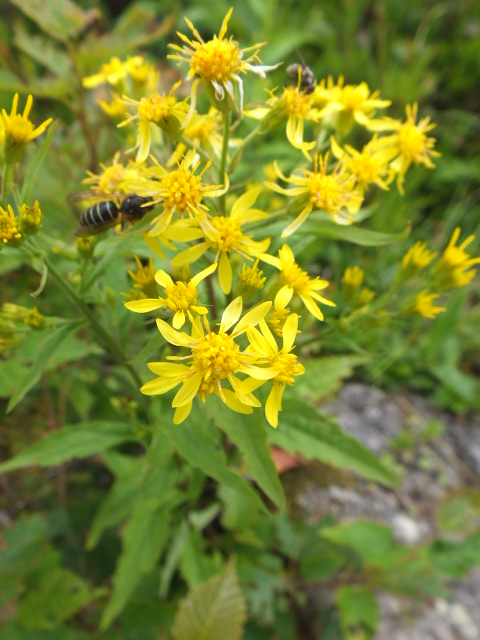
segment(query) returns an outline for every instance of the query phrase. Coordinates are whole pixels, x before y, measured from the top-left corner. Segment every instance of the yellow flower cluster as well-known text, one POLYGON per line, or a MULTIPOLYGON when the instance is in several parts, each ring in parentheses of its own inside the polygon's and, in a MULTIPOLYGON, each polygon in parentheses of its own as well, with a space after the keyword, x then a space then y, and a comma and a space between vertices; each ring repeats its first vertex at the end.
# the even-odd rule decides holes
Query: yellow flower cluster
MULTIPOLYGON (((351 225, 362 220, 365 197, 375 187, 386 191, 395 180, 401 193, 410 166, 433 167, 435 140, 427 135, 434 125, 426 118, 418 119, 418 105, 407 106, 404 122, 381 115, 390 104, 365 84, 351 85, 328 78, 304 87, 301 70, 294 84, 272 92, 265 104, 247 110, 243 108, 244 78, 253 72, 261 77, 279 65, 263 66, 258 56, 263 43, 244 49, 226 33, 233 9, 228 11, 217 35, 206 41, 188 19, 191 37, 178 32, 181 44, 172 44, 170 58, 187 67, 186 79, 193 79, 188 97, 179 82, 165 87, 151 64, 138 57, 111 61, 83 82, 88 89, 106 82, 115 89, 108 109, 123 117, 119 127, 134 128, 136 159, 121 163, 118 155, 102 172, 87 179, 96 192, 140 195, 156 207, 150 229, 144 236, 148 248, 163 260, 161 269, 136 257, 138 269, 129 273, 135 282, 125 306, 136 313, 161 312, 156 324, 165 341, 166 360, 148 364, 156 378, 143 385, 142 392, 151 396, 177 389, 172 402, 175 424, 186 420, 197 397, 203 402, 214 393, 235 412, 250 413, 262 404, 255 393, 266 384, 270 389, 264 406, 267 422, 276 427, 285 388, 305 371, 294 351, 299 328, 324 319, 324 306, 336 306, 324 293, 330 283, 320 275, 312 277, 297 261, 292 245, 278 241, 294 234, 307 219, 317 217, 328 225, 351 225), (276 128, 284 129, 293 155, 303 162, 288 173, 276 162, 263 183, 261 166, 235 174, 246 146, 276 128), (365 143, 360 150, 342 141, 353 127, 362 127, 365 143), (203 114, 197 107, 197 94, 203 86, 210 103, 203 114), (249 118, 259 121, 244 138, 232 139, 231 132, 255 124, 249 118)), ((466 283, 474 272, 469 268, 478 261, 464 251, 471 239, 456 247, 457 234, 431 270, 432 291, 416 285, 408 309, 425 317, 433 317, 444 309, 433 304, 437 296, 449 287, 466 283)), ((363 285, 363 272, 356 266, 344 272, 342 295, 356 310, 376 303, 375 293, 363 285)), ((400 272, 404 282, 413 279, 435 259, 435 254, 418 244, 404 258, 400 272)))

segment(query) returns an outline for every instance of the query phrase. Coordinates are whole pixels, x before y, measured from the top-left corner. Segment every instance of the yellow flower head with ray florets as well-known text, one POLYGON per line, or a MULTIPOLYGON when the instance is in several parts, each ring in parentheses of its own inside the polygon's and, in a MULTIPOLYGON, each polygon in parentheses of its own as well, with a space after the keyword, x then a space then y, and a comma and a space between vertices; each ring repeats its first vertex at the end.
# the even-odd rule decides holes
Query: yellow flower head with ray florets
POLYGON ((263 380, 268 379, 275 375, 275 370, 267 367, 256 367, 256 361, 262 357, 249 347, 242 351, 236 339, 245 333, 249 326, 254 326, 263 319, 271 306, 271 302, 265 302, 253 308, 240 319, 242 308, 242 300, 239 296, 229 304, 223 314, 217 331, 212 331, 204 315, 204 326, 198 322, 193 325, 191 335, 174 329, 165 321, 158 319, 157 326, 163 337, 172 344, 189 350, 190 354, 186 356, 170 356, 168 360, 188 360, 189 364, 169 362, 149 363, 149 368, 159 377, 145 384, 140 390, 147 395, 162 394, 182 384, 171 404, 175 409, 174 424, 182 423, 191 412, 193 399, 198 395, 204 403, 208 395, 215 394, 233 410, 242 413, 251 413, 254 407, 260 404, 252 394, 240 392, 242 381, 238 376, 239 374, 263 380))
POLYGON ((29 116, 33 103, 33 97, 29 94, 23 114, 17 113, 19 95, 17 93, 14 97, 10 114, 8 114, 4 108, 1 114, 1 126, 2 132, 1 136, 4 146, 5 160, 10 163, 15 163, 20 160, 26 144, 42 134, 53 119, 49 118, 37 127, 29 120, 29 116))
POLYGON ((18 244, 22 237, 22 234, 20 230, 20 222, 16 217, 10 204, 5 211, 0 205, 0 242, 0 246, 9 244, 13 245, 18 244))
POLYGON ((466 238, 463 243, 457 246, 456 243, 460 235, 461 229, 457 226, 447 246, 437 262, 432 269, 432 273, 436 281, 437 289, 444 290, 465 285, 469 283, 475 275, 475 271, 471 268, 476 264, 480 264, 480 257, 473 258, 464 250, 468 245, 475 240, 475 236, 471 235, 466 238))
MULTIPOLYGON (((196 39, 192 40, 178 31, 177 34, 185 44, 181 46, 173 44, 168 45, 178 53, 169 56, 169 58, 188 63, 189 67, 188 77, 196 76, 204 82, 208 89, 212 88, 214 92, 214 106, 222 110, 222 103, 227 95, 231 98, 232 104, 236 105, 235 87, 239 87, 240 103, 238 110, 241 114, 243 107, 243 81, 240 75, 251 71, 264 78, 266 72, 277 67, 254 64, 259 62, 258 51, 265 43, 258 44, 242 50, 232 36, 228 39, 225 37, 229 20, 233 10, 233 6, 228 12, 224 19, 218 36, 214 35, 212 39, 205 42, 192 23, 186 18, 184 18, 196 39), (248 58, 244 59, 244 53, 254 50, 248 58)), ((197 85, 195 82, 192 88, 192 101, 194 102, 197 85)))

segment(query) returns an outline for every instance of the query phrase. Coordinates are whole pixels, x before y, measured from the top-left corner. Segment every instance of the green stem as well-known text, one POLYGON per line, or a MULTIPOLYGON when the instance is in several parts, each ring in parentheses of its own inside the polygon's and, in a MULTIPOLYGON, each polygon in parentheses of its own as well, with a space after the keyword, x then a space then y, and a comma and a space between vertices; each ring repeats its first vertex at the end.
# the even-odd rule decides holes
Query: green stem
POLYGON ((253 130, 245 137, 237 148, 235 153, 233 156, 231 163, 231 167, 236 168, 236 165, 239 159, 240 154, 242 153, 244 148, 260 133, 260 125, 259 125, 253 130))
POLYGON ((102 325, 88 306, 77 294, 67 281, 46 256, 43 256, 44 263, 47 267, 49 272, 60 286, 72 300, 83 315, 99 338, 109 349, 121 365, 126 367, 138 388, 143 384, 137 372, 127 361, 127 357, 122 348, 102 325))
POLYGON ((9 193, 13 177, 14 165, 5 161, 3 169, 2 182, 1 195, 2 199, 6 197, 9 193))
MULTIPOLYGON (((219 172, 219 181, 223 183, 226 171, 226 167, 231 127, 231 110, 227 108, 223 114, 224 128, 224 132, 220 165, 219 172)), ((223 212, 225 215, 226 194, 223 194, 220 199, 223 212)))

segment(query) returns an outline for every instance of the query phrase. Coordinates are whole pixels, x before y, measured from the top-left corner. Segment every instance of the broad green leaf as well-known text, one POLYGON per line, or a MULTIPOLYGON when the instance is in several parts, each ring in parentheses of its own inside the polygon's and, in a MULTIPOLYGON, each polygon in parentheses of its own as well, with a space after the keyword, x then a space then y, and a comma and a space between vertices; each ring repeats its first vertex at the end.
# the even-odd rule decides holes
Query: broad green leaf
POLYGON ((190 528, 186 537, 180 564, 181 572, 190 589, 194 588, 203 583, 218 573, 223 568, 223 558, 218 550, 214 551, 212 555, 207 555, 204 550, 204 540, 197 530, 190 528))
POLYGON ((1 632, 5 640, 91 640, 92 635, 61 625, 56 626, 54 629, 47 630, 35 629, 27 629, 17 621, 11 621, 2 626, 1 632))
POLYGON ((172 534, 172 543, 169 547, 166 553, 161 572, 159 594, 159 598, 165 599, 167 595, 173 575, 182 560, 189 530, 188 525, 184 519, 180 524, 180 525, 177 531, 172 534))
POLYGON ((53 629, 57 623, 67 619, 80 610, 93 600, 104 594, 104 589, 92 590, 89 584, 79 576, 64 568, 59 567, 52 571, 43 574, 35 588, 30 590, 21 601, 18 610, 18 618, 27 628, 42 629, 53 629))
POLYGON ((320 536, 336 544, 346 546, 355 550, 368 565, 383 565, 386 561, 389 565, 389 556, 391 557, 394 552, 396 545, 394 540, 392 531, 389 526, 376 522, 364 520, 359 520, 350 522, 344 522, 332 527, 326 527, 320 531, 320 536))
POLYGON ((10 0, 14 5, 27 16, 37 24, 37 26, 54 39, 64 42, 74 38, 78 35, 87 27, 90 22, 98 17, 98 10, 85 11, 70 0, 55 0, 55 2, 45 2, 42 0, 10 0))
POLYGON ((64 76, 71 71, 71 61, 61 48, 55 45, 50 39, 40 35, 31 35, 21 26, 17 26, 15 33, 15 38, 14 42, 17 47, 36 61, 45 67, 52 73, 57 76, 64 76))
POLYGON ((268 433, 270 442, 292 453, 299 453, 309 459, 316 459, 333 466, 352 470, 368 479, 383 483, 388 486, 396 486, 398 482, 397 478, 370 452, 356 440, 343 432, 333 419, 317 411, 304 402, 296 400, 284 401, 283 411, 280 417, 280 423, 277 429, 270 429, 268 433))
POLYGON ((378 623, 378 606, 373 592, 366 587, 345 585, 337 590, 336 595, 337 604, 340 616, 340 623, 345 640, 367 640, 372 638, 378 623))
POLYGON ((1 534, 0 551, 0 576, 4 577, 9 574, 18 577, 29 572, 35 559, 41 555, 41 548, 44 546, 47 535, 47 526, 45 520, 38 513, 30 516, 22 515, 15 522, 12 527, 7 529, 1 534))
POLYGON ((53 354, 58 351, 64 341, 71 332, 77 330, 77 326, 65 325, 57 328, 47 334, 43 342, 39 347, 33 364, 28 370, 25 376, 19 380, 11 397, 7 408, 7 412, 11 411, 24 397, 29 390, 39 381, 41 375, 53 354))
POLYGON ((476 489, 472 489, 464 487, 446 496, 442 501, 437 508, 436 519, 439 526, 445 531, 449 533, 465 534, 479 528, 480 524, 480 490, 476 489))
POLYGON ((125 441, 133 441, 137 439, 131 425, 127 423, 100 421, 93 421, 71 426, 67 426, 62 429, 44 437, 22 451, 12 459, 0 465, 0 473, 35 465, 47 467, 57 465, 72 459, 86 457, 103 451, 125 441))
POLYGON ((343 380, 353 375, 354 367, 367 362, 367 357, 361 356, 343 355, 341 356, 329 356, 310 359, 303 361, 306 370, 305 375, 298 377, 295 383, 295 390, 303 397, 307 397, 317 401, 337 390, 343 380))
POLYGON ((158 497, 153 497, 146 500, 138 505, 123 530, 123 543, 122 552, 118 562, 113 580, 113 592, 111 598, 105 608, 101 622, 101 629, 105 630, 121 612, 143 575, 153 570, 163 550, 168 531, 169 506, 159 503, 158 497))
POLYGON ((257 503, 248 495, 241 491, 241 493, 230 487, 224 485, 219 488, 218 492, 223 504, 222 516, 221 520, 224 527, 233 531, 237 534, 247 527, 257 518, 259 513, 257 503))
POLYGON ((185 599, 180 603, 173 631, 174 640, 192 640, 196 639, 215 640, 240 640, 243 634, 243 629, 246 619, 246 604, 238 582, 233 561, 230 561, 221 574, 212 578, 189 593, 185 599))
POLYGON ((283 507, 285 503, 285 499, 280 481, 267 444, 267 425, 262 413, 258 411, 252 414, 246 415, 233 412, 219 401, 210 405, 208 413, 215 424, 226 433, 229 438, 238 448, 242 456, 248 472, 255 481, 276 506, 283 507))
POLYGON ((465 575, 475 566, 480 566, 480 532, 478 531, 459 542, 456 542, 445 539, 438 539, 432 545, 430 551, 431 562, 445 574, 457 577, 461 577, 465 575))
POLYGON ((410 227, 406 227, 404 231, 397 233, 389 233, 376 231, 367 229, 353 225, 346 226, 337 224, 331 221, 316 221, 304 229, 302 227, 297 233, 301 235, 303 233, 310 235, 312 234, 320 236, 348 242, 362 246, 383 246, 392 244, 403 240, 409 235, 410 227))
POLYGON ((241 492, 246 492, 257 504, 260 509, 265 510, 263 503, 257 494, 244 478, 229 469, 224 451, 219 447, 209 431, 212 427, 199 410, 197 414, 192 413, 188 420, 180 425, 163 424, 163 419, 160 425, 161 430, 169 439, 182 458, 195 467, 201 469, 204 474, 220 483, 231 487, 241 492))

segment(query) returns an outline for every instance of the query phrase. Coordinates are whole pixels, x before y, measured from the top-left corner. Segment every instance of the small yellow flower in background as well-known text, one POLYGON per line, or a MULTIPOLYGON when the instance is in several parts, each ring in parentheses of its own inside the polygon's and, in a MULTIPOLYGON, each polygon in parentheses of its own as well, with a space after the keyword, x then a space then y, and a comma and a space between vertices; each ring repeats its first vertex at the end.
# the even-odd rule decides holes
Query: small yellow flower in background
POLYGON ((362 205, 363 197, 361 190, 356 187, 354 176, 346 171, 341 160, 336 164, 331 173, 327 173, 328 153, 323 158, 316 153, 313 171, 302 169, 300 175, 293 175, 289 178, 285 177, 277 166, 277 173, 284 181, 296 185, 291 188, 283 188, 275 183, 265 182, 266 186, 272 190, 285 195, 299 198, 299 204, 304 207, 294 221, 282 232, 282 237, 287 237, 296 231, 307 218, 312 211, 317 209, 327 212, 334 221, 339 224, 350 224, 354 222, 354 217, 362 205))
POLYGON ((230 293, 232 285, 232 268, 229 255, 236 252, 244 258, 257 258, 268 249, 270 242, 269 237, 261 241, 256 241, 242 231, 242 225, 258 221, 268 217, 267 213, 258 209, 252 208, 260 192, 260 187, 255 187, 250 189, 237 199, 233 205, 229 216, 218 216, 207 219, 200 220, 200 225, 204 233, 205 241, 192 246, 181 252, 172 260, 172 264, 176 266, 197 261, 209 248, 215 252, 215 261, 219 263, 218 273, 220 286, 225 294, 230 293))
POLYGON ((14 245, 18 244, 22 237, 22 234, 20 230, 20 224, 14 213, 11 205, 7 205, 7 211, 0 206, 0 242, 4 244, 9 244, 14 245))
POLYGON ((266 319, 267 324, 274 334, 282 338, 283 327, 287 319, 290 315, 290 311, 287 307, 282 309, 275 309, 271 310, 266 319))
POLYGON ((149 233, 152 236, 157 236, 167 229, 172 219, 173 214, 177 214, 183 217, 186 214, 196 220, 197 224, 208 215, 208 207, 202 202, 205 197, 214 198, 223 195, 228 189, 228 180, 225 175, 225 185, 209 185, 202 182, 202 176, 212 163, 207 163, 201 171, 197 174, 200 162, 194 150, 190 150, 179 164, 177 169, 169 171, 157 163, 150 170, 151 180, 146 182, 144 186, 139 190, 139 194, 151 196, 154 203, 161 203, 164 211, 154 220, 154 224, 149 233))
POLYGON ((143 185, 149 174, 148 168, 132 160, 123 165, 119 160, 120 153, 116 153, 110 165, 100 164, 101 172, 97 174, 87 171, 88 177, 82 181, 85 184, 91 185, 93 190, 100 195, 111 194, 128 194, 135 193, 138 187, 143 185))
POLYGON ((295 261, 295 257, 290 247, 286 244, 279 250, 279 258, 265 254, 261 255, 261 259, 275 267, 281 271, 281 287, 277 293, 275 298, 274 305, 276 310, 286 308, 293 296, 298 295, 309 311, 314 317, 320 320, 324 319, 323 313, 318 306, 316 301, 320 302, 329 306, 336 306, 335 303, 319 295, 317 292, 328 287, 330 283, 326 280, 322 280, 318 277, 311 279, 306 271, 302 270, 295 261))
POLYGON ((127 106, 122 98, 117 94, 112 92, 111 100, 108 102, 104 100, 100 99, 96 100, 102 109, 108 116, 114 120, 123 120, 127 114, 127 106))
POLYGON ((440 313, 446 310, 446 307, 434 306, 434 300, 439 297, 439 294, 430 294, 426 289, 417 295, 413 303, 408 310, 423 317, 433 319, 440 313))
POLYGON ((364 286, 359 292, 355 300, 354 306, 357 308, 364 306, 370 303, 376 295, 374 291, 364 286))
MULTIPOLYGON (((207 114, 199 114, 194 111, 183 129, 184 136, 190 140, 195 147, 203 149, 212 157, 221 157, 223 138, 221 132, 222 120, 220 112, 211 107, 207 114)), ((173 155, 173 160, 179 163, 186 150, 186 145, 180 142, 176 148, 173 155)))
POLYGON ((312 95, 314 104, 322 108, 321 115, 323 120, 331 125, 343 135, 347 134, 356 123, 370 130, 378 131, 388 128, 383 119, 375 119, 376 110, 388 107, 392 102, 385 100, 380 100, 378 91, 371 93, 367 84, 363 82, 358 85, 345 85, 343 76, 340 76, 336 85, 330 77, 326 83, 324 79, 318 84, 312 95))
MULTIPOLYGON (((247 328, 247 336, 253 348, 264 357, 270 368, 274 369, 276 373, 270 380, 272 388, 265 404, 265 414, 269 424, 275 428, 278 426, 278 414, 282 409, 282 397, 287 384, 294 385, 294 377, 306 373, 303 365, 297 362, 297 356, 291 352, 294 347, 294 343, 298 329, 298 315, 292 314, 287 319, 282 329, 283 345, 280 350, 266 322, 262 319, 259 323, 260 331, 254 327, 247 328)), ((266 381, 249 378, 242 385, 242 393, 251 393, 266 381)))
POLYGON ((386 150, 383 151, 374 149, 376 137, 373 138, 371 142, 364 146, 361 152, 347 144, 341 148, 333 137, 331 139, 331 146, 332 154, 339 160, 344 159, 346 170, 350 172, 355 178, 356 184, 362 193, 370 186, 374 184, 384 190, 388 190, 388 182, 383 178, 388 176, 388 162, 392 159, 393 155, 386 150))
POLYGON ((467 237, 461 245, 455 246, 461 231, 460 227, 457 227, 454 232, 447 246, 432 270, 432 274, 436 282, 436 286, 439 290, 443 290, 466 285, 472 280, 476 272, 471 267, 480 263, 480 257, 472 258, 464 249, 475 240, 475 236, 473 234, 467 237))
POLYGON ((180 281, 174 282, 170 275, 161 269, 157 271, 155 277, 156 282, 165 289, 165 298, 146 298, 141 300, 125 302, 125 305, 129 310, 140 313, 150 312, 159 308, 166 307, 174 314, 172 324, 175 329, 179 329, 184 325, 187 318, 193 325, 199 315, 206 315, 208 312, 207 308, 198 304, 198 296, 197 287, 199 283, 214 272, 217 266, 215 263, 208 267, 194 276, 190 281, 186 282, 180 281))
POLYGON ((288 140, 293 147, 300 150, 308 160, 312 160, 309 152, 315 147, 315 141, 309 142, 304 141, 304 121, 315 123, 320 120, 321 112, 313 106, 313 98, 311 94, 306 94, 298 85, 297 87, 284 87, 281 97, 276 97, 272 91, 271 96, 264 107, 246 110, 245 115, 262 121, 259 129, 264 133, 287 119, 286 134, 288 140))
POLYGON ((147 395, 162 394, 182 384, 171 405, 175 408, 174 423, 178 424, 184 421, 190 414, 194 397, 198 395, 204 403, 207 396, 214 393, 232 410, 242 413, 252 413, 252 407, 261 404, 250 394, 241 392, 242 380, 238 378, 238 374, 265 380, 274 375, 276 370, 254 366, 261 356, 248 346, 243 352, 234 340, 246 332, 248 327, 254 326, 264 318, 271 306, 271 302, 262 303, 253 308, 240 319, 242 311, 242 300, 240 296, 231 302, 224 311, 217 332, 212 331, 205 316, 204 321, 205 329, 200 322, 192 326, 192 335, 175 330, 163 320, 157 318, 157 325, 160 332, 167 341, 175 346, 187 348, 191 354, 186 356, 170 356, 167 360, 189 360, 190 364, 167 362, 148 363, 149 368, 160 377, 144 384, 140 391, 147 395), (227 382, 231 388, 225 388, 227 382))
POLYGON ((363 282, 364 277, 364 273, 362 269, 356 265, 353 267, 347 267, 343 275, 342 281, 343 289, 343 293, 346 299, 348 299, 356 295, 363 282))
POLYGON ((37 307, 33 307, 32 309, 28 310, 24 317, 23 322, 28 326, 35 329, 41 329, 45 324, 45 317, 38 311, 37 307))
POLYGON ((89 258, 92 256, 95 244, 95 236, 76 236, 76 247, 78 252, 81 257, 85 258, 89 258))
POLYGON ((241 272, 239 278, 238 293, 245 299, 250 299, 255 293, 263 288, 266 278, 258 267, 259 259, 257 258, 252 266, 245 263, 242 264, 241 272))
POLYGON ((395 130, 393 134, 378 138, 375 142, 374 147, 380 150, 385 150, 394 153, 394 158, 390 161, 389 166, 393 176, 397 175, 397 184, 399 192, 403 194, 403 184, 405 175, 411 164, 418 165, 422 164, 428 168, 435 168, 431 158, 441 155, 433 149, 436 139, 425 135, 437 125, 430 122, 430 118, 426 117, 416 123, 418 108, 418 104, 406 105, 406 121, 402 122, 388 118, 389 128, 395 130))
MULTIPOLYGON (((181 32, 176 33, 185 44, 181 46, 174 44, 168 45, 178 53, 167 57, 189 64, 188 77, 198 76, 205 84, 208 89, 213 89, 213 106, 222 111, 222 103, 228 95, 236 108, 235 87, 239 89, 239 106, 236 110, 241 114, 243 107, 243 81, 240 75, 251 71, 264 78, 267 71, 274 69, 279 65, 267 66, 253 63, 259 63, 258 51, 265 43, 258 44, 241 50, 238 44, 232 37, 225 39, 229 19, 233 10, 233 6, 228 12, 224 19, 218 36, 214 35, 213 39, 205 42, 192 23, 185 17, 186 22, 196 39, 191 40, 181 32), (247 59, 243 59, 244 53, 255 50, 247 59)), ((198 80, 192 85, 192 102, 194 106, 198 80)))
POLYGON ((1 115, 3 130, 3 138, 5 158, 6 162, 11 163, 15 163, 19 161, 23 152, 25 144, 33 140, 42 134, 52 121, 52 118, 49 118, 36 128, 33 123, 29 120, 29 116, 33 103, 33 99, 32 94, 28 96, 25 108, 23 114, 17 113, 19 95, 18 93, 14 96, 10 115, 3 108, 1 115))
POLYGON ((40 226, 42 218, 42 212, 39 205, 38 200, 36 200, 33 207, 28 206, 24 204, 20 207, 19 212, 22 233, 26 235, 34 235, 38 230, 40 226))
POLYGON ((136 158, 137 162, 143 162, 148 157, 150 150, 152 137, 151 128, 152 123, 156 125, 171 137, 176 138, 180 133, 182 128, 186 122, 189 112, 189 108, 185 100, 178 102, 173 93, 182 82, 177 82, 171 89, 168 94, 162 94, 154 93, 137 101, 130 98, 124 98, 126 105, 134 105, 138 111, 116 126, 122 127, 134 121, 138 121, 138 128, 136 145, 138 149, 136 158))
POLYGON ((135 260, 137 264, 137 271, 135 272, 129 270, 128 272, 130 276, 135 282, 134 287, 137 290, 141 291, 144 296, 151 298, 156 297, 158 292, 157 283, 155 278, 156 272, 151 258, 150 257, 147 264, 142 264, 141 260, 135 255, 135 260))
POLYGON ((85 88, 93 88, 105 83, 112 85, 123 90, 125 80, 129 77, 137 84, 145 84, 152 74, 157 75, 152 64, 141 56, 129 56, 126 61, 121 61, 118 57, 114 57, 108 62, 102 65, 98 73, 87 77, 83 78, 82 83, 85 88))
POLYGON ((437 254, 429 250, 426 244, 418 240, 406 253, 402 260, 402 269, 407 276, 416 274, 430 264, 437 254))

